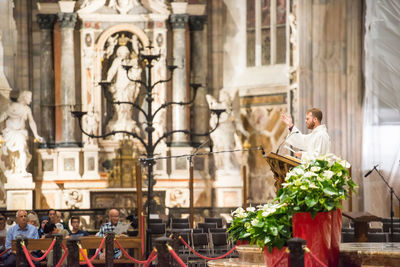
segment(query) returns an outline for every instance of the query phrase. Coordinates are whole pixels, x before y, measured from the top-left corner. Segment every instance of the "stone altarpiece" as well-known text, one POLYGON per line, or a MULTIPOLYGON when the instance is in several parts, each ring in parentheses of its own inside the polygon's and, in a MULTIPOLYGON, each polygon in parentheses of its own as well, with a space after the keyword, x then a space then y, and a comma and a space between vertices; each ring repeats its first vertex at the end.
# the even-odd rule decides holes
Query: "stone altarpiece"
MULTIPOLYGON (((172 23, 172 35, 185 38, 188 28, 188 14, 175 14, 171 16, 163 1, 143 1, 143 5, 136 1, 117 2, 95 1, 83 1, 80 7, 75 7, 75 12, 64 16, 73 18, 76 23, 73 46, 79 47, 79 54, 75 48, 75 72, 81 72, 74 76, 80 78, 80 92, 76 93, 78 98, 76 107, 89 112, 83 119, 83 128, 88 132, 94 134, 104 134, 113 130, 126 130, 144 137, 144 118, 129 105, 111 105, 109 101, 132 101, 145 109, 144 89, 127 79, 122 64, 133 64, 129 77, 136 79, 145 79, 145 71, 138 61, 139 50, 161 54, 161 58, 152 69, 153 82, 167 78, 166 61, 168 51, 172 51, 178 69, 175 73, 179 79, 174 78, 173 91, 176 95, 167 96, 167 84, 162 83, 153 89, 154 104, 153 111, 169 99, 175 100, 176 96, 180 97, 179 89, 187 94, 187 84, 182 82, 187 74, 185 68, 188 54, 184 50, 168 48, 168 26, 172 23), (98 83, 105 80, 110 81, 111 85, 108 91, 104 92, 98 83), (152 51, 145 51, 151 43, 152 51)), ((75 127, 79 137, 82 141, 83 147, 52 147, 38 149, 38 177, 35 202, 37 208, 70 208, 74 207, 87 208, 121 206, 134 209, 136 189, 132 187, 133 181, 122 180, 116 184, 115 177, 128 165, 117 161, 123 158, 118 156, 122 140, 127 136, 117 135, 104 139, 92 139, 81 133, 75 124, 71 128, 75 127)), ((163 206, 172 207, 187 207, 189 166, 185 157, 171 160, 158 160, 154 171, 157 182, 154 189, 156 197, 163 206)), ((208 182, 208 159, 195 158, 195 202, 199 205, 210 205, 211 188, 208 182)), ((188 141, 185 147, 180 146, 169 148, 163 141, 157 148, 155 154, 161 156, 186 154, 193 149, 188 141)), ((167 112, 160 112, 155 119, 154 139, 160 137, 166 129, 167 112)), ((131 139, 133 149, 140 155, 143 148, 138 140, 131 139)), ((186 111, 179 110, 177 116, 186 120, 186 111)), ((202 118, 203 128, 199 131, 206 132, 208 126, 202 118)), ((206 97, 202 90, 197 98, 201 100, 206 97)), ((65 122, 57 120, 56 115, 56 128, 65 122)), ((48 19, 54 21, 53 14, 46 14, 48 19)), ((178 119, 169 126, 175 129, 178 119)), ((173 46, 186 45, 183 40, 173 46)), ((47 34, 48 27, 43 27, 42 33, 47 34)), ((197 106, 204 109, 204 105, 197 101, 197 106)), ((204 28, 196 27, 193 31, 198 32, 204 28)), ((183 121, 184 126, 190 127, 190 123, 183 121)), ((204 18, 200 17, 203 24, 204 18)), ((142 173, 147 173, 143 168, 142 173)))
MULTIPOLYGON (((122 105, 122 111, 117 106, 107 105, 106 97, 111 97, 115 101, 130 101, 142 105, 143 99, 141 88, 126 79, 126 73, 121 64, 135 63, 134 68, 139 76, 129 74, 136 79, 144 78, 143 66, 138 65, 138 52, 152 44, 154 52, 159 52, 163 55, 160 60, 153 68, 153 78, 157 80, 166 78, 165 62, 167 50, 167 27, 169 12, 161 2, 149 4, 145 7, 135 1, 120 2, 115 0, 112 5, 105 1, 83 1, 80 7, 75 7, 76 12, 67 14, 71 16, 77 16, 79 27, 79 39, 75 34, 75 40, 71 45, 79 48, 79 57, 75 53, 75 58, 80 58, 75 71, 80 71, 80 97, 81 109, 89 112, 83 121, 83 128, 93 134, 100 134, 114 130, 123 130, 132 131, 143 136, 143 126, 139 122, 141 118, 129 105, 122 105), (103 80, 109 80, 112 84, 109 92, 104 95, 98 83, 103 80)), ((114 176, 107 173, 113 173, 109 165, 118 153, 123 135, 105 139, 91 139, 82 134, 82 148, 67 147, 39 149, 39 176, 42 181, 37 185, 36 200, 36 207, 41 208, 51 207, 60 208, 72 208, 71 195, 80 200, 79 208, 89 208, 96 203, 100 203, 103 192, 107 203, 113 206, 125 205, 127 203, 109 203, 109 195, 122 190, 126 193, 135 191, 133 184, 124 179, 124 183, 115 183, 114 176), (64 193, 59 194, 60 190, 64 193)), ((161 84, 155 88, 155 106, 165 101, 165 85, 161 84)), ((156 133, 161 135, 164 128, 165 118, 160 118, 160 131, 156 133)), ((140 151, 142 147, 134 140, 133 147, 140 151)), ((167 175, 166 168, 159 168, 161 174, 167 175)), ((131 208, 136 205, 129 201, 131 208)), ((56 125, 61 123, 56 120, 56 125)))

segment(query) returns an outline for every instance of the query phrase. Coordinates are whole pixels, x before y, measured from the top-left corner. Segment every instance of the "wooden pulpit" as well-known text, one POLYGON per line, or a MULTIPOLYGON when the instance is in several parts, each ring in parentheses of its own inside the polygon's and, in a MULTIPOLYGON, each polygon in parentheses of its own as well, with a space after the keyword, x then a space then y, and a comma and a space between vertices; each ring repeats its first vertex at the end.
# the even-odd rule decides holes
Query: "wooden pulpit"
POLYGON ((281 184, 282 184, 285 178, 287 172, 289 172, 292 168, 301 164, 301 162, 299 159, 289 156, 282 156, 272 152, 271 152, 265 156, 264 157, 270 166, 272 171, 274 174, 276 192, 281 188, 281 184))

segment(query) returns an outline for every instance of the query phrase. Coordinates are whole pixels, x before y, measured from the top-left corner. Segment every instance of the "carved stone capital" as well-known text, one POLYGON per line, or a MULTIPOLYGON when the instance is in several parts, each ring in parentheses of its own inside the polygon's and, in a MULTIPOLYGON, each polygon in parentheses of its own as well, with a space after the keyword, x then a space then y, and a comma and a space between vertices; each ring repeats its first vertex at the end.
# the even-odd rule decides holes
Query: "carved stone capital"
POLYGON ((173 29, 183 29, 185 28, 187 23, 188 23, 189 17, 189 15, 187 14, 172 14, 170 17, 170 22, 173 29))
POLYGON ((53 28, 53 26, 57 16, 54 14, 37 14, 37 21, 39 25, 40 29, 47 30, 52 30, 53 28))
POLYGON ((205 15, 191 15, 189 18, 189 26, 191 31, 202 31, 204 30, 204 26, 207 20, 207 16, 205 15))
POLYGON ((77 14, 75 13, 60 13, 62 12, 58 13, 58 20, 60 23, 60 27, 63 28, 74 28, 77 20, 77 14))

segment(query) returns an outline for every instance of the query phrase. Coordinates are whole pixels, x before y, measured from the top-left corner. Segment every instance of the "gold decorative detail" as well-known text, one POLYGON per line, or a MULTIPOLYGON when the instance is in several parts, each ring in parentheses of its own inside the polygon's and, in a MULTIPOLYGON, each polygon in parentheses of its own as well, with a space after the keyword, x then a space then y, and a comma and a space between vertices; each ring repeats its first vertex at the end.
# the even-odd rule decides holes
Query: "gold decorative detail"
POLYGON ((134 59, 138 58, 138 56, 133 50, 130 55, 131 60, 132 59, 134 59))
POLYGON ((122 34, 120 38, 118 40, 119 45, 122 46, 126 46, 126 45, 130 39, 123 34, 122 34))
POLYGON ((251 145, 248 141, 249 140, 245 140, 245 142, 243 143, 243 147, 244 149, 248 149, 252 146, 251 145))
POLYGON ((114 167, 108 175, 109 183, 109 187, 114 188, 136 188, 136 171, 135 167, 138 161, 138 151, 134 147, 132 140, 127 139, 123 139, 120 143, 120 147, 116 151, 116 157, 113 161, 114 163, 114 167))

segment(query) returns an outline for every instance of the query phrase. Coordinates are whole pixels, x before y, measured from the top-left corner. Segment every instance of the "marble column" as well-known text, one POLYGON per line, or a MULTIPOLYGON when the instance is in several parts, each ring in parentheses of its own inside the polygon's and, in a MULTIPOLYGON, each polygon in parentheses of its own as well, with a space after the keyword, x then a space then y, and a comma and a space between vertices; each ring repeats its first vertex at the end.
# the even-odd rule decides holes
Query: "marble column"
POLYGON ((55 139, 55 118, 54 109, 55 105, 54 82, 54 76, 53 53, 52 34, 54 23, 56 19, 56 14, 37 14, 37 20, 41 30, 40 33, 40 95, 41 117, 42 124, 41 126, 40 133, 47 143, 43 144, 47 147, 54 145, 55 139))
MULTIPOLYGON (((190 16, 186 14, 172 14, 170 17, 170 21, 173 31, 173 50, 174 64, 179 67, 174 71, 173 80, 173 91, 172 100, 176 102, 187 102, 190 98, 190 88, 188 88, 187 78, 186 41, 186 27, 190 16)), ((173 105, 172 110, 172 130, 188 130, 190 123, 189 110, 191 109, 187 106, 173 105)), ((182 133, 177 133, 172 136, 172 146, 189 146, 189 136, 182 133)))
POLYGON ((64 146, 68 147, 77 145, 76 136, 76 123, 75 118, 72 117, 71 112, 75 107, 76 102, 75 83, 75 60, 74 49, 74 28, 77 18, 77 14, 73 13, 58 13, 58 19, 61 30, 61 72, 60 95, 60 100, 59 107, 61 115, 61 126, 61 140, 57 140, 57 146, 64 146))
MULTIPOLYGON (((193 108, 192 117, 192 131, 196 133, 204 133, 209 131, 209 117, 208 106, 206 98, 207 91, 206 76, 206 61, 204 35, 204 25, 206 22, 207 16, 203 15, 194 15, 189 17, 189 25, 191 37, 191 72, 192 82, 201 84, 202 85, 198 90, 193 108)), ((206 136, 192 136, 192 142, 196 145, 200 145, 210 138, 206 136)))

